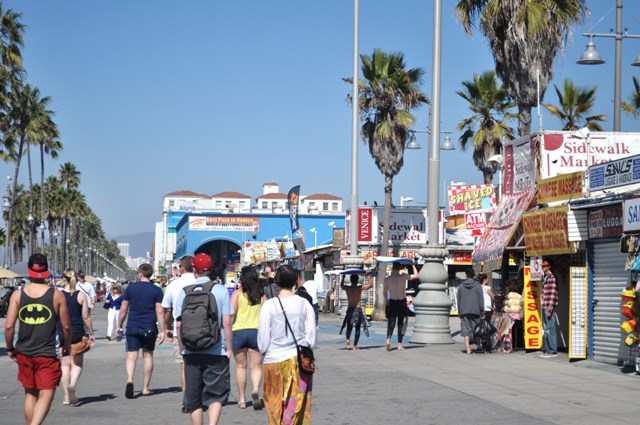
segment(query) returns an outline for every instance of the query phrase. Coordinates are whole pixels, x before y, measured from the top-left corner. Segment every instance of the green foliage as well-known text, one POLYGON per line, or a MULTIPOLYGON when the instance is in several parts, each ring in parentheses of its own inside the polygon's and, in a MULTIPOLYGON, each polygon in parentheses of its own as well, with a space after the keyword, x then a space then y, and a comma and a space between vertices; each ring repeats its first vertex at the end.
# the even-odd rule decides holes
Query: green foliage
POLYGON ((570 79, 565 79, 562 92, 556 84, 554 86, 558 99, 559 105, 543 104, 552 114, 560 120, 564 131, 574 131, 585 126, 594 131, 604 131, 599 122, 605 122, 605 115, 589 115, 595 103, 595 97, 596 87, 579 87, 573 83, 570 79))

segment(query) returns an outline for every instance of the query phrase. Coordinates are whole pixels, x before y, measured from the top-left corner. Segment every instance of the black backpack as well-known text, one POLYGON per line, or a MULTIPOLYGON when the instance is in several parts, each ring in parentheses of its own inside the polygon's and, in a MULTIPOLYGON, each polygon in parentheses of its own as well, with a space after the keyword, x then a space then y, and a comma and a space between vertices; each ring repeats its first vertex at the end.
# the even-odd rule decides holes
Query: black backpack
POLYGON ((218 309, 215 297, 211 292, 214 282, 209 281, 205 283, 189 285, 184 288, 185 294, 183 301, 180 319, 181 323, 180 335, 183 345, 188 349, 192 351, 200 351, 211 347, 219 341, 220 337, 220 324, 218 318, 218 309))

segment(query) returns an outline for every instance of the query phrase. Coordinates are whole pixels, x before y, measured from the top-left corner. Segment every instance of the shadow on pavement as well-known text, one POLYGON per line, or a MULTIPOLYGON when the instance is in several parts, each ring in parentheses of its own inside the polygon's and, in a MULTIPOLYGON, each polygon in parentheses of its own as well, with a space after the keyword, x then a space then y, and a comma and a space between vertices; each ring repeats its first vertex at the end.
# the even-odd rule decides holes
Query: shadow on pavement
POLYGON ((111 394, 100 394, 102 395, 88 397, 84 397, 78 398, 79 402, 77 406, 80 406, 97 402, 100 402, 115 399, 117 395, 111 394))

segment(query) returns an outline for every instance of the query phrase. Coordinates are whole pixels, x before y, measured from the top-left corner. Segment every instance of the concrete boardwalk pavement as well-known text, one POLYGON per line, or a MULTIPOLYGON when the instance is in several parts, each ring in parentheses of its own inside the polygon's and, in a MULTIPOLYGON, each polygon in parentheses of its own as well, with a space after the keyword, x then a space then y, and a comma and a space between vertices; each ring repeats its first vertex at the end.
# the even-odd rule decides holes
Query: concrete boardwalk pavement
MULTIPOLYGON (((344 336, 338 335, 340 317, 321 313, 316 353, 318 368, 314 378, 312 420, 313 424, 448 424, 630 424, 640 419, 640 377, 615 367, 588 361, 570 363, 562 353, 555 359, 540 359, 537 353, 485 354, 463 355, 458 318, 451 318, 451 329, 454 336, 454 345, 414 345, 406 342, 404 351, 395 351, 395 335, 391 353, 385 350, 386 323, 373 323, 369 339, 362 333, 359 352, 344 350, 344 336)), ((180 366, 174 361, 171 346, 164 344, 155 351, 155 368, 151 384, 154 394, 149 397, 141 397, 142 364, 139 358, 135 381, 136 399, 125 399, 124 343, 106 341, 106 311, 99 305, 92 315, 98 343, 85 357, 85 368, 77 388, 80 403, 77 407, 62 406, 62 389, 58 390, 46 424, 57 424, 126 425, 190 423, 188 415, 180 413, 181 397, 179 382, 180 366)), ((2 333, 0 347, 0 424, 24 424, 22 411, 23 391, 16 379, 17 366, 7 357, 2 333)), ((231 398, 222 411, 221 424, 264 424, 268 422, 264 411, 254 411, 250 406, 245 410, 238 409, 236 401, 238 396, 234 378, 235 367, 232 360, 231 398)), ((410 324, 407 339, 411 333, 413 319, 410 324)), ((4 332, 4 319, 0 319, 0 324, 4 332)))

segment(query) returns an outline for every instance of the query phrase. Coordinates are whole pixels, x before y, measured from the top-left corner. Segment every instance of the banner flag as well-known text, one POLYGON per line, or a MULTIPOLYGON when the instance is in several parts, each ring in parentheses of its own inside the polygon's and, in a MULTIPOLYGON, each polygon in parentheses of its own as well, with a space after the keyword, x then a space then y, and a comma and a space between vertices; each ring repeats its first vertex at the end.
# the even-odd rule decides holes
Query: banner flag
POLYGON ((300 185, 297 185, 290 189, 287 197, 289 209, 289 216, 291 228, 292 237, 294 244, 296 248, 301 254, 304 250, 304 245, 303 234, 302 230, 299 225, 298 216, 300 185))

